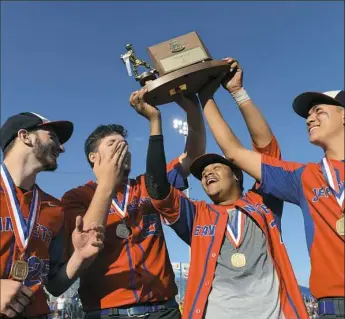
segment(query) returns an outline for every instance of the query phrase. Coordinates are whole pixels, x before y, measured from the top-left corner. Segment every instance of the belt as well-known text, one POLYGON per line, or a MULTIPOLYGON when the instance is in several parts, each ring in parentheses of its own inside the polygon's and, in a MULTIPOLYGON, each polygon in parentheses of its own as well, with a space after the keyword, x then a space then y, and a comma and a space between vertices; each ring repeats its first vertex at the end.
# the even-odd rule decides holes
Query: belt
POLYGON ((326 315, 331 315, 344 316, 344 304, 345 298, 341 297, 336 298, 336 297, 332 298, 323 298, 318 300, 318 314, 319 316, 326 315))
POLYGON ((103 318, 121 316, 126 316, 130 317, 139 316, 143 316, 147 315, 151 313, 164 311, 170 308, 179 308, 177 303, 174 299, 163 302, 146 304, 133 305, 126 308, 125 307, 117 308, 110 308, 99 310, 88 312, 86 313, 85 318, 86 319, 103 318))

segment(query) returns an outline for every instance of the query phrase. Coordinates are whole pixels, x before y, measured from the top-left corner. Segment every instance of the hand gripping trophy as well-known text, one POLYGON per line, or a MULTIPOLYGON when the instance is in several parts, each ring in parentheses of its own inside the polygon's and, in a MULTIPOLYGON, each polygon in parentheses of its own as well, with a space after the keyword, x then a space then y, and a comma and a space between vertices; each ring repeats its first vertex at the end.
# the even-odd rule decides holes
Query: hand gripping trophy
POLYGON ((131 64, 133 68, 133 72, 136 80, 140 82, 141 86, 144 86, 147 81, 156 79, 156 77, 157 71, 150 66, 150 64, 143 60, 139 59, 136 55, 132 44, 127 44, 126 47, 127 51, 126 53, 121 55, 120 57, 126 65, 127 71, 129 76, 132 76, 131 64), (149 70, 145 72, 139 75, 138 70, 139 65, 144 67, 149 70))

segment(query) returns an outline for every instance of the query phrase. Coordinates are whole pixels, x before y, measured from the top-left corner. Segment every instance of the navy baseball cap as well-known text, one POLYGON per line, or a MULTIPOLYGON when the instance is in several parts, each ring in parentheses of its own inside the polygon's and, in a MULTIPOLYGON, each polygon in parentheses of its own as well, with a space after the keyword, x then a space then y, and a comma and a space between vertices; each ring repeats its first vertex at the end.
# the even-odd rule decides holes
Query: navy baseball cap
POLYGON ((316 92, 306 92, 301 94, 296 97, 293 103, 293 108, 296 113, 302 117, 307 118, 309 114, 308 113, 310 109, 316 105, 320 104, 335 105, 340 106, 345 108, 345 98, 343 90, 339 90, 335 91, 330 91, 322 93, 316 92))
POLYGON ((194 160, 192 164, 191 163, 190 171, 193 176, 200 180, 202 179, 202 173, 205 167, 206 167, 211 164, 218 163, 220 163, 229 166, 232 170, 237 178, 241 186, 243 186, 243 173, 241 169, 240 169, 226 158, 220 155, 211 153, 209 153, 201 156, 194 160))
POLYGON ((16 137, 19 130, 23 129, 27 130, 37 128, 48 126, 52 127, 58 138, 61 144, 63 144, 69 140, 73 132, 73 123, 69 121, 51 121, 44 117, 38 114, 30 112, 25 112, 9 117, 0 129, 0 147, 3 151, 12 140, 16 137))

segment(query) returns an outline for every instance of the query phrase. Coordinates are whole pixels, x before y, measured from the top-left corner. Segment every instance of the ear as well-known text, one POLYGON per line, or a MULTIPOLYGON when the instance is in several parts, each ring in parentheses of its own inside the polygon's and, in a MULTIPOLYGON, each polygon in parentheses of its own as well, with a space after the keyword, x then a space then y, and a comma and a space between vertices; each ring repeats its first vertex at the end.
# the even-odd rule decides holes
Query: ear
POLYGON ((17 134, 18 139, 26 145, 29 146, 33 146, 33 134, 30 134, 28 131, 24 129, 20 129, 17 134))
POLYGON ((88 156, 89 161, 94 164, 96 160, 96 153, 94 152, 90 152, 88 156))

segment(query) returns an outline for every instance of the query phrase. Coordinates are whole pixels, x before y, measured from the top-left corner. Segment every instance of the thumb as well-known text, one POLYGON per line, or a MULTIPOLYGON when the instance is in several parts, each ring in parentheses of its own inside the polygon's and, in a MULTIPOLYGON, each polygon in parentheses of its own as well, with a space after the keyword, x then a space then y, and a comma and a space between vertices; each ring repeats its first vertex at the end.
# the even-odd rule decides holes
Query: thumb
POLYGON ((76 222, 75 223, 76 227, 75 228, 76 232, 80 233, 83 232, 83 220, 81 216, 77 216, 76 218, 76 222))

